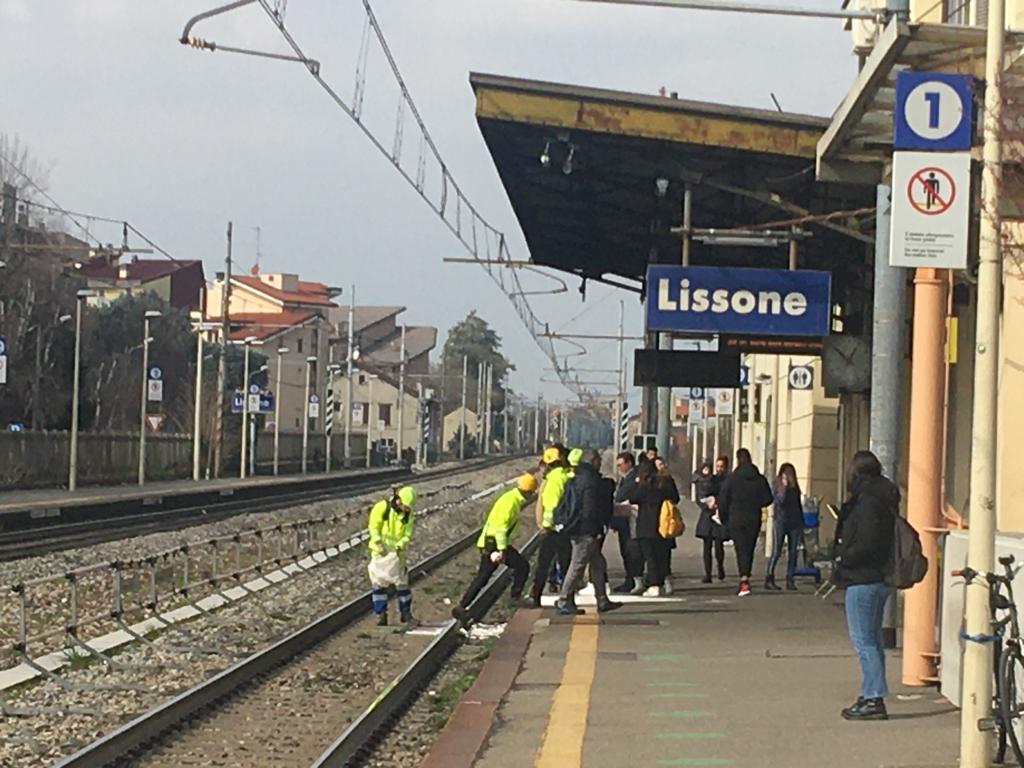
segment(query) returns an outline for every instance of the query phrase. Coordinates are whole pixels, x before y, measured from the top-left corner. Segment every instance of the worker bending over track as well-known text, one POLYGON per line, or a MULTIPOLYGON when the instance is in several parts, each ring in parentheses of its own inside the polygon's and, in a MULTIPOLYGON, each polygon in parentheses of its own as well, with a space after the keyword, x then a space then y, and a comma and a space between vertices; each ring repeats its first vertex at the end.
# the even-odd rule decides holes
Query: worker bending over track
POLYGON ((415 490, 409 485, 395 491, 390 499, 383 499, 375 504, 370 511, 368 526, 371 561, 369 569, 372 588, 372 605, 380 626, 388 626, 388 589, 393 586, 398 600, 401 621, 407 625, 414 622, 411 611, 412 598, 409 582, 406 550, 413 534, 413 510, 416 500, 415 490))
POLYGON ((490 508, 477 542, 481 555, 478 572, 457 606, 452 609, 452 616, 461 621, 468 619, 466 609, 490 579, 497 568, 504 563, 512 569, 514 574, 510 594, 512 603, 516 604, 521 599, 523 589, 529 577, 530 564, 511 544, 519 528, 521 510, 538 488, 537 479, 527 472, 519 477, 515 487, 502 493, 490 508))

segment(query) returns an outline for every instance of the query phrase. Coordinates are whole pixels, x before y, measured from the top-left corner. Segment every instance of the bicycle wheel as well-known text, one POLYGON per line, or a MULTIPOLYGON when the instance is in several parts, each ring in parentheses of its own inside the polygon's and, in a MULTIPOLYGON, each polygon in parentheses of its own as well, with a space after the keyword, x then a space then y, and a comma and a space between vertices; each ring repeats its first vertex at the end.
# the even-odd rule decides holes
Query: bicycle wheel
POLYGON ((1004 647, 1000 662, 999 685, 998 691, 1002 724, 1018 764, 1024 767, 1024 752, 1021 747, 1024 742, 1024 657, 1017 646, 1004 647))

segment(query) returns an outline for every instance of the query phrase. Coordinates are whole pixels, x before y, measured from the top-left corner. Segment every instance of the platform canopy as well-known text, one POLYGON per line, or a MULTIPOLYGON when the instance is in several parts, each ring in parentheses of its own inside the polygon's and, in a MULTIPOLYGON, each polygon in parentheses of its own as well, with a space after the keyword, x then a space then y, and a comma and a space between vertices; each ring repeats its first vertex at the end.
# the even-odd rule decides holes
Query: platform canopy
MULTIPOLYGON (((816 158, 818 178, 824 180, 840 179, 868 184, 877 184, 887 177, 893 149, 893 129, 896 75, 903 70, 963 73, 983 78, 986 41, 986 28, 932 23, 908 24, 894 17, 880 34, 860 72, 818 143, 816 158)), ((1015 120, 1020 116, 1018 105, 1024 97, 1024 32, 1008 31, 1006 37, 1007 51, 1004 84, 1009 118, 1015 120)))
MULTIPOLYGON (((815 181, 816 146, 829 123, 827 118, 479 74, 470 77, 476 96, 478 122, 526 238, 532 262, 590 279, 604 280, 639 290, 648 263, 680 263, 681 251, 682 200, 686 184, 692 187, 693 228, 787 229, 792 222, 811 234, 799 242, 800 267, 833 271, 835 300, 863 305, 868 257, 873 237, 874 188, 815 181)), ((789 244, 783 239, 775 248, 693 243, 691 264, 786 267, 789 244)))

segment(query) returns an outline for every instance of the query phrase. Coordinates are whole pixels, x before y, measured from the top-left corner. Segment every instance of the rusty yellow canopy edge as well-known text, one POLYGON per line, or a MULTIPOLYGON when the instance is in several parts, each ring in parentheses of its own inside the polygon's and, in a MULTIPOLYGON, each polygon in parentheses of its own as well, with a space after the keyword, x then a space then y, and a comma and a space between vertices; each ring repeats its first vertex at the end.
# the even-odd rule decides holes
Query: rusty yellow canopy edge
POLYGON ((677 108, 669 110, 639 105, 631 106, 572 97, 532 93, 477 86, 477 114, 479 118, 638 137, 769 153, 779 155, 814 158, 822 130, 773 124, 746 117, 736 118, 689 113, 677 108))

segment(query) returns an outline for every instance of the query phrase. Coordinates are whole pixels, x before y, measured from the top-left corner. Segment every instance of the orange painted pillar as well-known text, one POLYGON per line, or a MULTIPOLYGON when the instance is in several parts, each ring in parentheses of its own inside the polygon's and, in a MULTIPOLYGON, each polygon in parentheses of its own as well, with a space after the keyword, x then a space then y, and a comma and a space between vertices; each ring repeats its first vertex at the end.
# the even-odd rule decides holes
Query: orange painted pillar
POLYGON ((943 412, 945 381, 945 346, 948 280, 944 270, 918 268, 914 272, 914 299, 907 504, 908 520, 920 534, 924 553, 930 566, 925 579, 904 593, 902 680, 905 685, 928 685, 935 681, 937 648, 935 633, 939 576, 938 561, 938 537, 934 530, 940 526, 944 448, 943 412))

